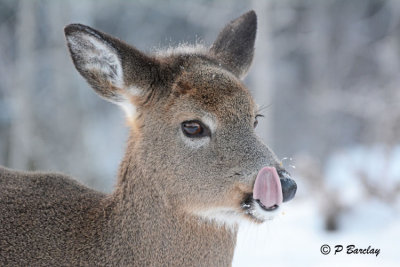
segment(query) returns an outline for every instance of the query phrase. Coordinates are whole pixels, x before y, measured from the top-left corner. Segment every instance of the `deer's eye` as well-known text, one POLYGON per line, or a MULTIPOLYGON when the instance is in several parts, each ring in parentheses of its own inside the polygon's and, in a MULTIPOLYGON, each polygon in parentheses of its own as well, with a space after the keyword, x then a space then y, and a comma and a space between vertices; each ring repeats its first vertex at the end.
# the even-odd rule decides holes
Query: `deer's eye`
POLYGON ((200 121, 194 120, 192 121, 184 121, 181 125, 182 130, 184 134, 188 137, 193 138, 197 138, 211 135, 209 129, 205 126, 200 121))
POLYGON ((259 114, 258 113, 255 117, 254 126, 254 128, 256 128, 258 124, 258 118, 263 117, 265 117, 263 115, 259 114))

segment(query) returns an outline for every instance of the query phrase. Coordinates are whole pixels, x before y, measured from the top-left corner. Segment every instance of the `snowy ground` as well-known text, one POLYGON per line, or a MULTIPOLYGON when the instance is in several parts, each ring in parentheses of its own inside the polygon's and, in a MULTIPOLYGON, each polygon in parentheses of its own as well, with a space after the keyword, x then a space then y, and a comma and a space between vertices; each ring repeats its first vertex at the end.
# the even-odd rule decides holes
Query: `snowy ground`
POLYGON ((311 199, 304 199, 299 201, 288 204, 284 214, 274 220, 261 226, 246 225, 239 230, 238 242, 233 263, 233 266, 339 266, 400 266, 400 214, 394 214, 392 209, 387 209, 372 204, 372 208, 367 210, 361 209, 359 213, 347 218, 350 224, 348 229, 335 233, 329 233, 323 230, 323 226, 318 209, 311 199), (360 248, 380 248, 380 253, 377 257, 373 255, 349 255, 345 253, 345 248, 340 254, 332 255, 334 246, 339 245, 345 246, 353 244, 360 248), (331 255, 321 255, 320 246, 327 244, 332 247, 331 255))
POLYGON ((373 198, 368 199, 362 198, 361 186, 357 182, 354 176, 359 167, 370 173, 378 173, 385 170, 391 175, 384 177, 385 186, 390 186, 394 180, 398 180, 400 175, 400 148, 393 149, 390 153, 390 163, 382 161, 384 151, 380 147, 367 150, 363 148, 356 148, 349 151, 343 151, 332 157, 325 174, 332 188, 343 187, 343 201, 347 201, 352 207, 352 211, 341 215, 339 232, 325 232, 318 200, 299 186, 298 197, 284 207, 284 213, 272 221, 261 226, 245 225, 239 229, 238 242, 232 266, 353 266, 400 266, 400 203, 398 195, 396 203, 388 204, 373 198), (370 248, 380 249, 380 255, 358 255, 346 253, 346 246, 353 244, 358 248, 370 248), (332 249, 329 255, 323 255, 320 251, 320 247, 325 244, 329 245, 332 249), (334 245, 342 245, 345 249, 334 256, 334 245))

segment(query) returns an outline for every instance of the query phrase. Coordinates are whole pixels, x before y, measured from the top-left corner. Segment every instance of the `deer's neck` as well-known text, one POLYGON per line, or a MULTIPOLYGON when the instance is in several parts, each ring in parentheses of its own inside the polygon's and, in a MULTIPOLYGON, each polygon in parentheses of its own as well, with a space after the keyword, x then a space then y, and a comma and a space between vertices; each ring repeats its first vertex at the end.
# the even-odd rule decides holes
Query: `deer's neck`
POLYGON ((118 250, 118 255, 122 255, 120 264, 129 265, 133 263, 140 265, 161 265, 165 264, 175 266, 229 266, 232 260, 236 239, 236 230, 229 229, 209 222, 204 222, 193 216, 180 212, 179 207, 170 206, 154 183, 156 178, 140 169, 133 153, 128 153, 121 165, 120 174, 117 187, 113 195, 114 209, 109 225, 111 229, 112 236, 109 237, 113 247, 118 250))

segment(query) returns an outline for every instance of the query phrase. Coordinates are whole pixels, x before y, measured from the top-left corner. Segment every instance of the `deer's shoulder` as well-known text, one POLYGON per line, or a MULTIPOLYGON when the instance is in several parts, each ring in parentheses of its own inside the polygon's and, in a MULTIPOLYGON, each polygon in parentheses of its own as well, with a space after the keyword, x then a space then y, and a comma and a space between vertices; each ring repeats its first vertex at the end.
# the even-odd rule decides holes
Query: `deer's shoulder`
POLYGON ((9 203, 21 204, 25 206, 39 205, 52 205, 65 203, 70 206, 77 205, 82 205, 87 202, 99 201, 107 196, 106 195, 91 189, 80 183, 76 180, 64 174, 47 172, 34 172, 18 171, 0 167, 0 198, 1 202, 5 201, 9 203))

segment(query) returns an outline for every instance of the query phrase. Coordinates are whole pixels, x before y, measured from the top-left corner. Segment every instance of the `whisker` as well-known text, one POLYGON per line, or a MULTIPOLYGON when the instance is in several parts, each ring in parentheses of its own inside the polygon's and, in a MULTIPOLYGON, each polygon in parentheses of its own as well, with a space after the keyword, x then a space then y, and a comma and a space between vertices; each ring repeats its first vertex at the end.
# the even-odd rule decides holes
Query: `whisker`
POLYGON ((262 112, 267 109, 271 107, 272 105, 272 103, 267 105, 262 105, 262 106, 258 108, 257 113, 261 115, 262 115, 262 112))

